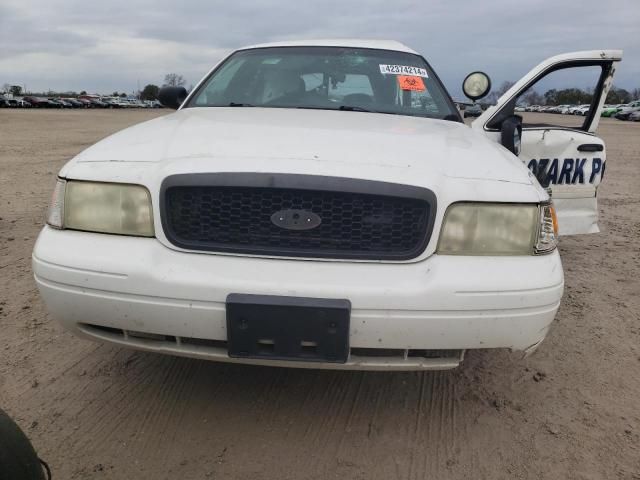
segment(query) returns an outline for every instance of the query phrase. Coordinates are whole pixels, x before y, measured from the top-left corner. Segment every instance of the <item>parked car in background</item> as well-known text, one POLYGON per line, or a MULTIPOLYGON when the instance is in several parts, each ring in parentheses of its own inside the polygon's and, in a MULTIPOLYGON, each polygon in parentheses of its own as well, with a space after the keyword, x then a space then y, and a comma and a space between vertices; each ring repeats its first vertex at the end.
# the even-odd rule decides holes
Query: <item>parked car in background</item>
POLYGON ((90 102, 94 100, 100 100, 100 96, 99 95, 91 94, 82 94, 78 96, 78 100, 83 101, 88 101, 90 102))
POLYGON ((133 106, 131 102, 128 99, 120 97, 114 97, 114 101, 118 104, 119 104, 121 108, 132 108, 133 106))
POLYGON ((58 97, 53 100, 58 103, 63 107, 61 108, 72 108, 74 107, 73 104, 66 100, 58 97))
POLYGON ((628 120, 630 115, 634 112, 640 110, 640 100, 637 100, 630 103, 623 107, 614 115, 616 119, 623 120, 628 120))
POLYGON ((636 121, 640 121, 640 111, 635 111, 631 113, 628 119, 628 120, 636 122, 636 121))
POLYGON ((117 108, 121 108, 121 107, 118 102, 111 98, 105 97, 104 97, 99 100, 102 102, 106 105, 106 108, 111 108, 109 109, 117 108))
POLYGON ((476 103, 466 107, 464 111, 464 118, 471 117, 477 117, 481 115, 483 111, 480 105, 476 103))
POLYGON ((61 108, 59 109, 65 108, 62 102, 57 101, 55 98, 48 98, 49 107, 54 108, 61 108))
POLYGON ((93 98, 89 100, 86 100, 89 102, 89 106, 92 108, 109 108, 109 104, 99 99, 95 99, 93 98))
POLYGON ((24 99, 23 100, 31 104, 32 107, 41 108, 47 108, 51 106, 49 100, 43 97, 27 96, 22 98, 24 99))
POLYGON ((148 105, 144 102, 138 99, 134 98, 128 98, 126 100, 131 108, 148 108, 148 105))
POLYGON ((78 100, 74 98, 64 98, 63 100, 68 103, 74 108, 80 108, 84 107, 84 104, 78 100))
POLYGON ((573 109, 573 114, 576 115, 585 116, 587 112, 588 112, 590 108, 590 104, 585 104, 578 106, 573 109))
POLYGON ((5 97, 0 97, 0 108, 10 108, 11 106, 8 100, 9 99, 3 98, 5 97))
POLYGON ((609 117, 613 116, 618 112, 625 106, 627 105, 623 104, 620 104, 618 105, 614 105, 603 108, 601 115, 603 117, 609 117))
POLYGON ((22 98, 17 100, 19 109, 20 108, 30 108, 33 106, 22 98))
POLYGON ((126 101, 125 100, 120 98, 121 97, 102 97, 101 100, 102 102, 106 103, 108 108, 129 108, 130 104, 126 101))

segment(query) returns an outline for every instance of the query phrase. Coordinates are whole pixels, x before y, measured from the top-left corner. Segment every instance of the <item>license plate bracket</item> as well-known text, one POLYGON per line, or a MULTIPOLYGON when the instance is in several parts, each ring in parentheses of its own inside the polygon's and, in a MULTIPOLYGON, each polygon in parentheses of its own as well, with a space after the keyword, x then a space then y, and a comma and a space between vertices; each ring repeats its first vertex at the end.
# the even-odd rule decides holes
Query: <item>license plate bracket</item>
POLYGON ((350 300, 244 294, 228 294, 226 301, 226 314, 228 351, 229 357, 319 362, 346 363, 349 353, 349 330, 351 306, 350 300))

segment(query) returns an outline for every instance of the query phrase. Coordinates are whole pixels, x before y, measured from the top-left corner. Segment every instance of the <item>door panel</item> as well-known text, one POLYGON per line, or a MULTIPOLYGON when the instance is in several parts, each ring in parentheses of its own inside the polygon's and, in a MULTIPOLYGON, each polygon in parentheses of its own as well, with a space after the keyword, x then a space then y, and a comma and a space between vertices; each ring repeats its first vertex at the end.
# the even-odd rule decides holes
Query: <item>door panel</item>
POLYGON ((597 188, 604 174, 606 157, 602 140, 592 135, 581 132, 550 128, 552 129, 523 129, 522 138, 522 150, 519 157, 543 184, 548 184, 557 211, 560 236, 582 233, 594 233, 599 231, 597 224, 597 205, 596 198, 597 188), (578 151, 581 145, 593 145, 602 147, 602 151, 578 151))

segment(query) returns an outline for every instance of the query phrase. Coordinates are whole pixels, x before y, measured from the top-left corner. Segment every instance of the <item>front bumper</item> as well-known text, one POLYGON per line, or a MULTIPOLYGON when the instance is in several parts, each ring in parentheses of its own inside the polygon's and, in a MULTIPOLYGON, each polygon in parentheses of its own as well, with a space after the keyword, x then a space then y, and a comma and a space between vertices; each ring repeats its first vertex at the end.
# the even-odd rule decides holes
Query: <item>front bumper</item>
POLYGON ((543 340, 559 306, 563 290, 563 271, 558 253, 534 257, 462 257, 433 255, 424 261, 413 263, 386 263, 290 260, 180 252, 167 248, 154 238, 141 238, 55 230, 45 226, 39 237, 33 252, 33 270, 38 287, 50 313, 67 328, 82 336, 147 350, 226 361, 238 361, 227 356, 224 346, 226 339, 225 299, 229 293, 242 293, 349 299, 352 305, 350 339, 352 356, 346 365, 274 361, 239 360, 248 363, 335 368, 408 369, 450 368, 457 365, 464 349, 495 348, 529 351, 543 340), (388 358, 368 355, 373 349, 385 349, 399 352, 398 357, 388 358), (440 357, 412 355, 421 350, 455 351, 440 357))

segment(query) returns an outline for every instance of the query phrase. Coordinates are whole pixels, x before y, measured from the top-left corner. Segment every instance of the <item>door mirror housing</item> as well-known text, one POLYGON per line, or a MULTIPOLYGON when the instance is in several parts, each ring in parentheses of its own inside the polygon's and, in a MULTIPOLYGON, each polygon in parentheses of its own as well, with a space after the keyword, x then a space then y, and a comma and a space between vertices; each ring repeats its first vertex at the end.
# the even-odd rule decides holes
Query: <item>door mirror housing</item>
POLYGON ((163 87, 159 90, 158 99, 162 105, 170 108, 177 109, 180 107, 188 95, 187 91, 184 87, 172 86, 163 87))
POLYGON ((470 73, 464 80, 462 87, 465 95, 474 102, 486 96, 489 92, 491 88, 491 82, 489 77, 486 73, 479 71, 470 73))
POLYGON ((501 144, 515 155, 519 156, 521 149, 522 123, 522 117, 516 115, 512 115, 504 120, 501 127, 501 144))

